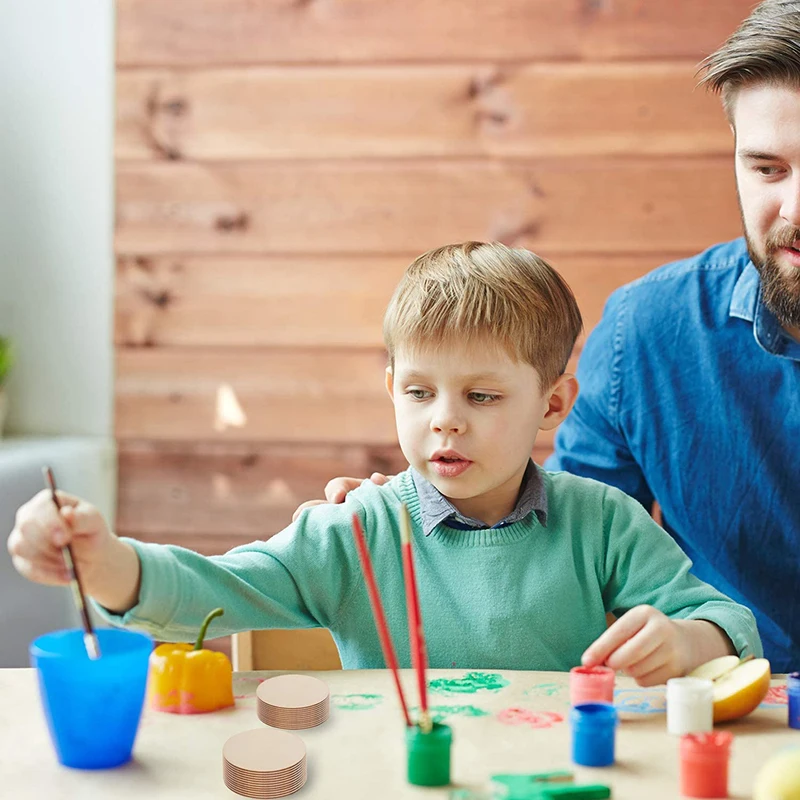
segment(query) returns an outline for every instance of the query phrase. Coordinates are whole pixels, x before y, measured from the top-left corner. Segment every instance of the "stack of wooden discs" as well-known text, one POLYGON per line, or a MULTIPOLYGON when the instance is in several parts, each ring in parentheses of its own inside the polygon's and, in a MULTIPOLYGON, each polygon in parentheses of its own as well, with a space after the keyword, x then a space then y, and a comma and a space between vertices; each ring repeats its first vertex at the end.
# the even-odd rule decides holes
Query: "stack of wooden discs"
POLYGON ((266 724, 273 727, 293 730, 310 728, 320 725, 328 719, 330 704, 330 694, 328 686, 322 681, 314 677, 298 675, 282 675, 264 681, 257 687, 257 711, 259 719, 266 724))
POLYGON ((304 785, 307 777, 306 750, 304 743, 299 737, 288 732, 261 728, 240 733, 228 738, 223 747, 223 775, 226 786, 235 793, 250 798, 279 798, 294 793, 304 785))

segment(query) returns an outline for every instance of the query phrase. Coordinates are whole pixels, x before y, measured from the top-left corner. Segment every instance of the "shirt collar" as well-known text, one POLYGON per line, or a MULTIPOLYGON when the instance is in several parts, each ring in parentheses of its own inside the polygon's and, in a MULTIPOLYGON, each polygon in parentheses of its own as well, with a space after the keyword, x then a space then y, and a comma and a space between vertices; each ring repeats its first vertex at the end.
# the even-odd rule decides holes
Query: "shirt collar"
POLYGON ((736 282, 732 295, 729 310, 729 316, 740 318, 753 324, 755 340, 762 349, 771 354, 800 362, 800 343, 796 342, 782 327, 763 301, 761 294, 761 286, 760 275, 750 260, 736 282))
POLYGON ((760 277, 753 263, 749 261, 737 280, 732 295, 729 310, 729 316, 740 318, 750 322, 754 322, 759 297, 760 285, 760 277))
POLYGON ((546 528, 547 518, 547 496, 545 484, 538 468, 530 459, 523 475, 517 503, 510 514, 494 526, 488 526, 479 520, 462 515, 449 500, 445 497, 427 480, 411 467, 412 477, 419 497, 423 531, 426 537, 441 523, 454 523, 451 527, 471 529, 483 529, 503 527, 519 521, 533 511, 542 525, 546 528))

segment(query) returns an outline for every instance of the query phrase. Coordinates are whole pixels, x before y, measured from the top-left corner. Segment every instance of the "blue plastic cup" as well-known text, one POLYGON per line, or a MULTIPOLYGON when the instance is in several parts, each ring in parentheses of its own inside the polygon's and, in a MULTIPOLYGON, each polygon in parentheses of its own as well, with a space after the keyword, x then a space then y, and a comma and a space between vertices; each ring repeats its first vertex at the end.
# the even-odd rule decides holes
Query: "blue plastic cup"
POLYGON ((800 729, 800 672, 795 672, 787 675, 788 724, 790 728, 800 729))
POLYGON ((572 729, 572 760, 580 766, 601 767, 613 765, 615 758, 615 734, 618 721, 617 713, 613 705, 605 703, 587 703, 573 706, 570 711, 570 721, 572 729))
POLYGON ((31 665, 37 669, 40 694, 50 734, 59 762, 65 766, 82 769, 101 769, 119 766, 130 760, 144 702, 150 653, 153 647, 153 640, 148 634, 122 629, 105 628, 96 630, 101 656, 97 661, 89 658, 84 645, 82 629, 61 630, 40 636, 31 643, 29 650, 31 665))

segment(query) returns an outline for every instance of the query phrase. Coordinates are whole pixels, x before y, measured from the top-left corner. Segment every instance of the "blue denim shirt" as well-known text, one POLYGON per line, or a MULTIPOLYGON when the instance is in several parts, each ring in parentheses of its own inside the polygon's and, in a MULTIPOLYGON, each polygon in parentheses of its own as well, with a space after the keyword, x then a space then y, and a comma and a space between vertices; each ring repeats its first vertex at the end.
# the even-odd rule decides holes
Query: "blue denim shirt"
POLYGON ((602 320, 589 337, 577 367, 581 389, 576 405, 555 438, 556 451, 544 466, 585 476, 619 487, 650 509, 655 499, 661 507, 664 525, 694 562, 694 574, 753 610, 773 672, 800 670, 800 344, 787 335, 761 301, 759 276, 749 259, 743 239, 716 246, 695 257, 662 267, 615 292, 608 300, 602 320))

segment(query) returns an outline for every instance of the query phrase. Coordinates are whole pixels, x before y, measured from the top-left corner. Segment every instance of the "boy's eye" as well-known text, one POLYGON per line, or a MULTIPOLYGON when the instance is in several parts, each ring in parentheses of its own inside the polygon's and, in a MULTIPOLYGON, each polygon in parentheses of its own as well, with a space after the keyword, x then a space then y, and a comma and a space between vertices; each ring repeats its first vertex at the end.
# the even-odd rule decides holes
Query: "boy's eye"
POLYGON ((472 401, 478 404, 488 404, 496 401, 499 399, 499 395, 485 393, 479 392, 472 392, 468 394, 472 401))
POLYGON ((422 400, 427 398, 431 394, 429 391, 421 389, 407 389, 406 393, 416 400, 422 400))

